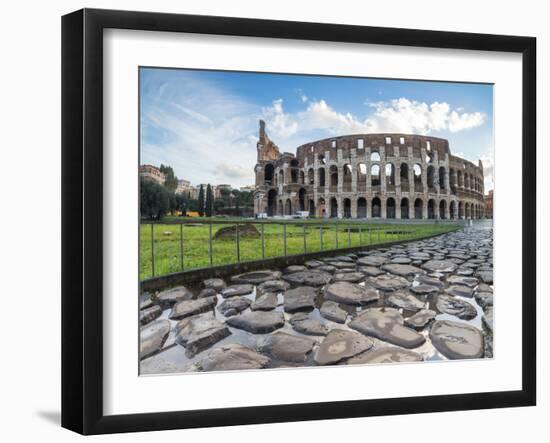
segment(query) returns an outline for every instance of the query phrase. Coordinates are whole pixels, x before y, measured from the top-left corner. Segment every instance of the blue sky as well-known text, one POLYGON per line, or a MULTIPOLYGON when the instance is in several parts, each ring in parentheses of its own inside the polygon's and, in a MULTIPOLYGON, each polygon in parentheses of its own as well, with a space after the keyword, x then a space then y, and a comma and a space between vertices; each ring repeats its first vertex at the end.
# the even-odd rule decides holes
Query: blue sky
POLYGON ((254 183, 253 167, 256 161, 256 145, 259 119, 265 119, 268 134, 282 151, 295 152, 296 147, 307 142, 337 135, 374 132, 396 132, 428 134, 449 139, 452 153, 476 162, 481 159, 485 165, 486 189, 493 189, 493 89, 491 85, 439 82, 336 77, 149 68, 140 68, 140 83, 141 163, 172 165, 177 176, 193 183, 229 183, 236 187, 254 183))

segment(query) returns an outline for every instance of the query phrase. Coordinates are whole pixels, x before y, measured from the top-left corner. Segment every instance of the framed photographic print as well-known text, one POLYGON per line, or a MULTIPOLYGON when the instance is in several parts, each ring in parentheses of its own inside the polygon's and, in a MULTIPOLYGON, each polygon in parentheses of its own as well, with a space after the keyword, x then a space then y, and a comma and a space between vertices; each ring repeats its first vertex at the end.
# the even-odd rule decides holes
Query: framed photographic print
POLYGON ((84 434, 123 432, 535 405, 536 398, 536 289, 535 38, 233 18, 84 9, 62 17, 63 188, 62 426, 84 434))

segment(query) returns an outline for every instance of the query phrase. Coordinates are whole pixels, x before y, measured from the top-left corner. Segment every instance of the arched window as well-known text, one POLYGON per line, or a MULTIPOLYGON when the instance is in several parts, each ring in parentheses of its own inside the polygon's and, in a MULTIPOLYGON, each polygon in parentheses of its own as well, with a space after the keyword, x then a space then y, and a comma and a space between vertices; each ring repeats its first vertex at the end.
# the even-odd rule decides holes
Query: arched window
POLYGON ((434 219, 436 218, 435 209, 435 201, 432 199, 431 198, 428 202, 428 219, 434 219))
POLYGON ((385 167, 386 183, 386 185, 390 186, 394 186, 395 184, 395 168, 393 164, 391 163, 387 163, 385 167))
POLYGON ((330 201, 330 217, 333 218, 337 218, 338 214, 338 203, 336 198, 332 198, 330 201))
POLYGON ((265 165, 264 170, 264 180, 265 184, 270 185, 272 184, 273 180, 274 168, 273 164, 269 163, 265 165))
POLYGON ((380 186, 380 166, 377 164, 375 164, 371 166, 371 185, 374 186, 380 186))
POLYGON ((276 206, 276 202, 277 192, 275 189, 271 189, 268 193, 267 204, 267 212, 268 216, 272 216, 276 215, 277 210, 276 206))
POLYGON ((344 217, 345 218, 351 218, 351 201, 349 198, 345 198, 343 201, 344 217))
POLYGON ((402 163, 400 167, 400 179, 402 186, 405 182, 408 183, 409 179, 409 167, 407 163, 402 163))
POLYGON ((306 189, 304 188, 300 188, 298 195, 299 199, 299 205, 300 211, 305 211, 306 209, 306 205, 305 207, 306 201, 306 189))
POLYGON ((366 218, 367 216, 367 202, 365 198, 362 197, 357 200, 357 217, 360 218, 366 218))
POLYGON ((446 171, 444 167, 440 167, 439 170, 439 185, 441 190, 445 189, 446 179, 446 171))
POLYGON ((319 185, 317 186, 323 187, 326 185, 325 182, 325 168, 319 168, 318 173, 319 177, 319 185))
POLYGON ((292 215, 292 204, 290 199, 287 199, 286 201, 286 205, 285 214, 288 215, 292 215))
POLYGON ((439 206, 439 218, 442 219, 446 219, 446 213, 447 205, 445 200, 441 200, 439 206))
POLYGON ((335 191, 338 184, 338 170, 337 166, 333 165, 330 168, 329 173, 330 171, 330 187, 334 189, 335 191))
POLYGON ((380 218, 381 216, 381 202, 379 198, 377 197, 375 197, 372 201, 372 206, 371 204, 372 210, 372 217, 375 218, 380 218))
POLYGON ((379 153, 377 151, 373 151, 371 154, 370 158, 371 162, 379 162, 381 158, 379 153))
POLYGON ((343 168, 343 191, 346 192, 350 192, 352 187, 352 166, 349 164, 345 164, 343 168))
POLYGON ((401 201, 400 205, 401 219, 409 219, 409 202, 408 198, 402 198, 401 201))
POLYGON ((389 219, 394 219, 396 216, 396 206, 395 199, 391 197, 387 199, 386 204, 386 217, 389 219))
POLYGON ((283 185, 284 183, 284 171, 282 169, 279 171, 278 178, 278 183, 279 185, 283 185))
POLYGON ((308 176, 307 183, 307 184, 312 185, 314 184, 314 169, 312 168, 311 167, 308 171, 307 178, 308 176))
POLYGON ((413 170, 414 180, 415 185, 421 185, 422 183, 422 169, 420 165, 421 164, 416 164, 413 166, 413 170))
POLYGON ((429 189, 435 188, 434 187, 435 181, 434 176, 435 172, 435 168, 434 167, 430 165, 427 169, 427 184, 429 189))
POLYGON ((366 183, 367 169, 366 164, 360 162, 357 166, 357 190, 360 191, 365 191, 366 189, 366 183))
POLYGON ((423 217, 423 201, 419 198, 418 197, 415 201, 414 206, 415 215, 415 219, 422 219, 423 217))

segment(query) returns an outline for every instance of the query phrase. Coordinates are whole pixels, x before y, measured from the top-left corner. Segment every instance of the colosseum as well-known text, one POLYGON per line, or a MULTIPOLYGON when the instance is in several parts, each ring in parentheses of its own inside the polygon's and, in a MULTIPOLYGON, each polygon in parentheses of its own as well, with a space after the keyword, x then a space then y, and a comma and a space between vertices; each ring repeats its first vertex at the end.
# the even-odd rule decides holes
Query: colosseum
POLYGON ((345 135, 316 141, 299 146, 295 153, 280 152, 276 144, 270 140, 266 132, 265 122, 260 121, 259 138, 257 145, 257 163, 255 167, 256 186, 254 201, 255 214, 266 213, 270 216, 294 215, 298 211, 308 211, 310 216, 318 218, 378 218, 401 219, 462 219, 481 218, 484 213, 484 187, 483 166, 480 160, 477 166, 471 162, 451 154, 448 141, 441 138, 397 133, 385 134, 363 134, 345 135))

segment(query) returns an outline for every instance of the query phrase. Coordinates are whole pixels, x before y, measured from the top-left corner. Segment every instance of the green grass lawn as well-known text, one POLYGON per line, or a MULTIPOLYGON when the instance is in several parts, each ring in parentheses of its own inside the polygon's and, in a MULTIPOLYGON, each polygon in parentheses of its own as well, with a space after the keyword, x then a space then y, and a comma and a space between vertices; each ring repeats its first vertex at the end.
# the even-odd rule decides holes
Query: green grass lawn
MULTIPOLYGON (((182 218, 167 218, 161 223, 149 224, 144 222, 140 227, 140 280, 153 277, 152 258, 152 247, 154 251, 154 277, 179 271, 232 263, 280 256, 284 255, 284 225, 280 221, 258 222, 253 223, 259 232, 264 229, 264 253, 262 258, 262 247, 261 238, 240 237, 238 252, 236 237, 212 240, 212 263, 210 263, 210 228, 213 237, 220 228, 234 225, 237 219, 224 219, 222 224, 205 224, 189 223, 181 224, 182 218)), ((354 221, 324 221, 308 220, 292 221, 285 221, 286 229, 286 255, 290 255, 323 250, 380 244, 400 240, 425 237, 457 229, 457 225, 447 224, 411 224, 411 225, 354 221)))

